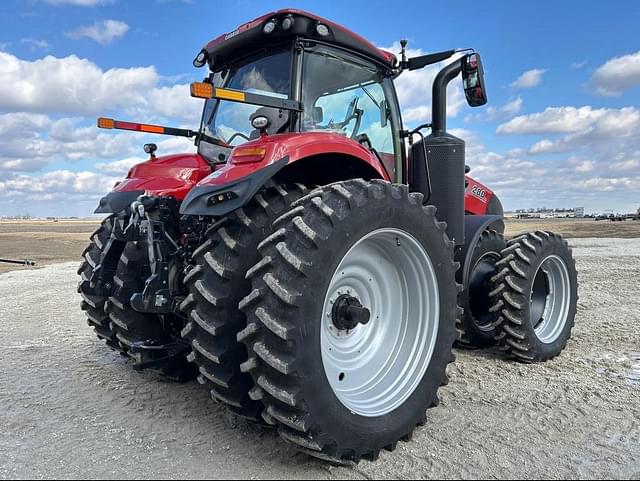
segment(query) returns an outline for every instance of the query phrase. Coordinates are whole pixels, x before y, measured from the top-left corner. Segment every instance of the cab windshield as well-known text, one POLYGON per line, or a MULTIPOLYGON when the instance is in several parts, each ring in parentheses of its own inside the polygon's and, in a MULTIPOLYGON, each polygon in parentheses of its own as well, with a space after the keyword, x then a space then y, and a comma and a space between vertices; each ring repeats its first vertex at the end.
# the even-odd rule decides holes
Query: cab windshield
MULTIPOLYGON (((217 99, 210 99, 205 102, 201 131, 203 135, 199 144, 199 153, 215 162, 224 161, 225 153, 230 148, 258 137, 260 133, 251 127, 251 117, 257 113, 270 116, 272 123, 268 133, 276 133, 283 130, 288 125, 288 112, 280 112, 276 109, 217 99)), ((238 90, 281 98, 289 98, 291 88, 291 66, 292 56, 291 49, 288 45, 255 59, 235 66, 228 70, 216 72, 213 81, 215 86, 238 90)))

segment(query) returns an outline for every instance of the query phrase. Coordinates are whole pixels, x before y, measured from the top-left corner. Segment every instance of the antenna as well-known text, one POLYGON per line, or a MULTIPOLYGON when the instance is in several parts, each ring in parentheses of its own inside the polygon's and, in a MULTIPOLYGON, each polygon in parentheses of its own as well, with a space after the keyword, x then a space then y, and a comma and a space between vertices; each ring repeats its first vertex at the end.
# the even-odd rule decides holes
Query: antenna
POLYGON ((409 41, 405 39, 401 39, 403 40, 400 40, 401 50, 401 68, 405 68, 407 64, 406 51, 406 47, 409 41))

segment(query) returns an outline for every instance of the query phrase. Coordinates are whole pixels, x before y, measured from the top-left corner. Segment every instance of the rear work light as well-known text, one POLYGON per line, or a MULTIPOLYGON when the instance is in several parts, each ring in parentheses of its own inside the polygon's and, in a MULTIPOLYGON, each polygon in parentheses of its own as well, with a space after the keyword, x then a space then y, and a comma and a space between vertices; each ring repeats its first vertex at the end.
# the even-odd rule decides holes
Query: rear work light
POLYGON ((243 163, 247 163, 260 162, 264 159, 267 150, 265 146, 251 146, 243 147, 241 146, 234 149, 231 155, 231 162, 235 164, 243 163))

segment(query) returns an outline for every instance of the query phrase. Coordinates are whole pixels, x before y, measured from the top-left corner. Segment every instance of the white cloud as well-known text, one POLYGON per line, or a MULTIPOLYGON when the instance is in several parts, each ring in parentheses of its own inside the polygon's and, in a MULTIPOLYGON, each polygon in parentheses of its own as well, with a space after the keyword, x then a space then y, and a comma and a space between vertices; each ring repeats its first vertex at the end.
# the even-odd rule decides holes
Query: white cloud
POLYGON ((475 122, 486 122, 484 121, 493 122, 503 120, 516 114, 522 109, 523 103, 523 99, 519 96, 508 101, 503 105, 499 107, 491 106, 488 107, 479 113, 474 113, 466 115, 464 119, 466 123, 475 122))
POLYGON ((496 132, 506 134, 540 134, 575 133, 594 128, 597 124, 599 131, 614 135, 621 135, 630 128, 635 128, 640 121, 640 111, 634 107, 627 107, 620 109, 608 109, 604 108, 596 109, 590 106, 581 107, 549 107, 542 112, 519 116, 499 126, 496 132))
POLYGON ((118 112, 147 121, 167 119, 189 123, 192 127, 198 124, 202 107, 202 100, 190 98, 187 85, 176 85, 168 87, 159 87, 161 79, 153 66, 103 70, 88 60, 72 56, 61 58, 49 56, 33 61, 25 61, 7 53, 0 52, 0 110, 80 115, 89 117, 118 112))
POLYGON ((508 208, 542 207, 541 198, 547 206, 584 206, 594 212, 606 209, 629 210, 637 200, 637 193, 640 189, 640 109, 629 107, 616 109, 585 107, 551 107, 541 112, 520 116, 499 126, 497 132, 504 134, 545 135, 528 149, 514 149, 506 153, 487 152, 484 148, 477 148, 468 155, 468 163, 472 168, 471 175, 477 177, 499 193, 508 208))
POLYGON ((143 142, 150 137, 139 133, 106 133, 93 126, 82 125, 82 118, 68 118, 53 120, 46 115, 25 113, 0 114, 0 172, 17 172, 38 171, 47 167, 50 163, 58 161, 76 161, 96 159, 112 159, 141 152, 143 142))
POLYGON ((591 83, 595 86, 596 92, 601 95, 610 96, 617 96, 622 95, 623 91, 630 88, 640 86, 640 50, 638 52, 631 54, 613 58, 609 60, 595 71, 591 79, 591 83))
POLYGON ((30 46, 32 51, 39 50, 47 50, 51 48, 50 44, 44 40, 40 40, 32 38, 20 38, 20 43, 30 46))
POLYGON ((578 61, 571 64, 571 68, 575 70, 579 70, 586 66, 588 62, 585 60, 583 61, 578 61))
POLYGON ((69 5, 74 6, 91 7, 113 3, 113 0, 45 0, 45 2, 55 6, 62 6, 69 5))
POLYGON ((98 163, 95 165, 96 171, 102 174, 107 175, 122 177, 126 176, 127 172, 135 165, 139 163, 144 162, 146 159, 135 157, 132 157, 124 159, 106 163, 98 163))
POLYGON ((522 98, 519 95, 518 97, 508 102, 500 108, 501 112, 502 112, 508 115, 514 115, 519 112, 522 108, 523 102, 522 98))
POLYGON ((130 28, 128 24, 124 22, 116 20, 106 20, 95 22, 94 24, 87 26, 83 26, 67 33, 67 36, 74 39, 79 39, 85 37, 89 38, 103 45, 107 45, 111 43, 115 40, 122 37, 128 32, 130 28))
POLYGON ((515 89, 522 89, 531 88, 535 87, 541 83, 543 74, 548 70, 544 69, 539 69, 537 68, 526 71, 519 76, 515 81, 510 84, 511 87, 515 89))

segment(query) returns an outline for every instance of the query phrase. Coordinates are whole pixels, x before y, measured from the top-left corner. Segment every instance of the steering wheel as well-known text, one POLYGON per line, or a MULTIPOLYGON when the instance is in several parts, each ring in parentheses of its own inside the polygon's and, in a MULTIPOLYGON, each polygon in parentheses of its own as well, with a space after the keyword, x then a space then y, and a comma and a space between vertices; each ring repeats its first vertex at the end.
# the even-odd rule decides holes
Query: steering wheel
POLYGON ((233 140, 237 137, 241 137, 248 141, 252 140, 249 137, 243 133, 239 132, 235 132, 228 140, 227 142, 230 146, 232 144, 233 140))
POLYGON ((347 112, 345 117, 343 121, 338 123, 329 122, 327 127, 330 128, 344 129, 353 119, 356 119, 356 124, 355 122, 354 128, 350 136, 353 140, 357 135, 362 119, 362 115, 365 114, 363 110, 357 108, 359 100, 359 97, 355 96, 349 104, 347 112))

